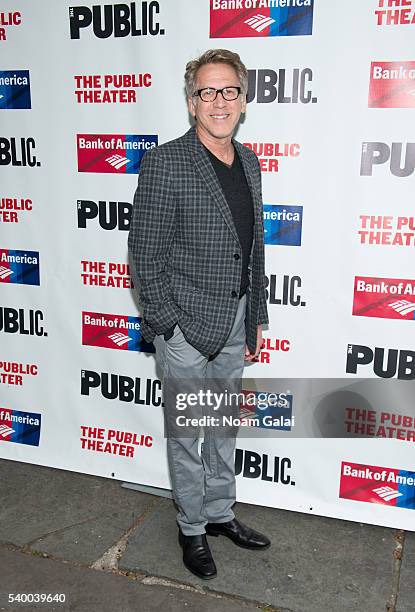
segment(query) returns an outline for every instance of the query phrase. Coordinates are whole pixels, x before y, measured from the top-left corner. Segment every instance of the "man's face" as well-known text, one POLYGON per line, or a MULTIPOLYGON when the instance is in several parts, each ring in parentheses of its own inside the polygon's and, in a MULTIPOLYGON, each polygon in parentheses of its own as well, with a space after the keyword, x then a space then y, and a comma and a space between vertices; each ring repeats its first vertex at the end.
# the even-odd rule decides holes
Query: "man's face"
MULTIPOLYGON (((243 94, 239 95, 235 100, 229 101, 224 100, 220 92, 213 102, 205 102, 198 97, 189 98, 188 101, 189 112, 196 118, 196 124, 199 135, 204 136, 211 140, 211 138, 221 140, 231 137, 239 120, 241 112, 245 112, 246 106, 246 100, 243 94)), ((214 63, 202 66, 198 71, 196 77, 196 90, 208 87, 219 89, 232 86, 240 86, 239 80, 233 67, 224 63, 214 63)))

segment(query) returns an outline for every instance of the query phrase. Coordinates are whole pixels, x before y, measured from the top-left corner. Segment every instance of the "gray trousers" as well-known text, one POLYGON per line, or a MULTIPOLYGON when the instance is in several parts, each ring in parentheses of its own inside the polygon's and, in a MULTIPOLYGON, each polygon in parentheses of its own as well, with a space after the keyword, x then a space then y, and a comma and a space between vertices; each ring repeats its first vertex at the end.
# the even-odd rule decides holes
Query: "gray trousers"
MULTIPOLYGON (((232 507, 236 498, 236 491, 234 461, 235 438, 210 435, 208 427, 204 433, 204 439, 200 456, 198 438, 167 438, 167 451, 173 496, 178 508, 177 522, 184 535, 197 535, 205 533, 206 522, 228 522, 234 518, 232 507)), ((224 346, 213 358, 208 359, 187 342, 180 328, 176 325, 173 337, 166 341, 162 335, 156 336, 153 342, 156 349, 156 360, 160 377, 193 378, 210 378, 223 379, 242 378, 245 348, 245 324, 246 294, 239 301, 237 313, 232 328, 224 346)), ((165 398, 165 410, 170 410, 165 398)))

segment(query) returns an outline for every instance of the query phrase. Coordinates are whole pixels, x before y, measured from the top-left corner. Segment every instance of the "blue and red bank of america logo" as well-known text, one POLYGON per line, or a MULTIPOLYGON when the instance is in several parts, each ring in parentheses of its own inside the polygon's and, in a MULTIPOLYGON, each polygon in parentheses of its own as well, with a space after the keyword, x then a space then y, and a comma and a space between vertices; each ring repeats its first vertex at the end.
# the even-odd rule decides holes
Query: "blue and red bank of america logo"
POLYGON ((37 413, 25 412, 4 408, 0 408, 0 441, 7 442, 12 442, 35 446, 39 446, 39 442, 41 425, 41 415, 37 413))
POLYGON ((287 431, 291 431, 294 422, 293 411, 293 397, 291 394, 243 389, 245 402, 240 404, 240 419, 247 419, 246 424, 262 428, 287 431))
POLYGON ((341 469, 339 497, 346 499, 379 504, 410 509, 415 509, 415 472, 390 468, 345 462, 342 462, 341 469))
POLYGON ((39 252, 5 249, 0 249, 0 282, 7 283, 33 285, 40 285, 39 252))
POLYGON ((302 232, 303 206, 291 206, 264 204, 263 208, 264 226, 264 238, 265 244, 272 245, 301 246, 302 232))
POLYGON ((158 135, 124 135, 102 134, 77 134, 77 148, 78 172, 108 173, 125 174, 135 174, 139 173, 141 161, 145 153, 158 145, 158 135))
POLYGON ((12 71, 6 70, 0 70, 0 109, 31 109, 30 76, 28 70, 16 70, 12 71))
POLYGON ((390 278, 366 277, 355 277, 354 291, 353 310, 352 314, 355 316, 360 316, 406 320, 415 320, 415 280, 390 278))
POLYGON ((262 37, 312 35, 314 0, 210 0, 210 38, 262 37))
POLYGON ((152 343, 147 343, 141 335, 141 318, 131 316, 99 313, 93 312, 82 312, 82 344, 87 345, 129 351, 136 351, 150 353, 154 353, 155 349, 152 343))

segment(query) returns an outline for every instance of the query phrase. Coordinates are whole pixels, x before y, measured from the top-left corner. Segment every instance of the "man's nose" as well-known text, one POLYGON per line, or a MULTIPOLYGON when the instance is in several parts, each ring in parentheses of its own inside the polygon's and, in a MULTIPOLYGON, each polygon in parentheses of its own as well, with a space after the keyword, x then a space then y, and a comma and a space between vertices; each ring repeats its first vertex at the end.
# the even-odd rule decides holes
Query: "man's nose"
POLYGON ((218 92, 218 93, 214 102, 214 105, 221 108, 225 106, 226 104, 226 102, 223 97, 222 92, 218 92))

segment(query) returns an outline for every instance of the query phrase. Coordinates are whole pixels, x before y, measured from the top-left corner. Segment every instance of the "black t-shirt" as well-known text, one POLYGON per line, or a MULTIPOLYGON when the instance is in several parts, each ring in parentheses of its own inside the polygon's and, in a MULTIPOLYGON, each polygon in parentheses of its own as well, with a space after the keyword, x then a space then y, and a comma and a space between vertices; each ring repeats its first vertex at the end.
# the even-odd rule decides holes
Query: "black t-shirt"
POLYGON ((253 228, 254 218, 252 197, 240 159, 235 148, 234 161, 230 167, 217 158, 210 150, 205 147, 225 196, 227 203, 230 208, 242 251, 242 270, 240 292, 240 296, 244 293, 249 284, 248 267, 253 237, 253 228))

